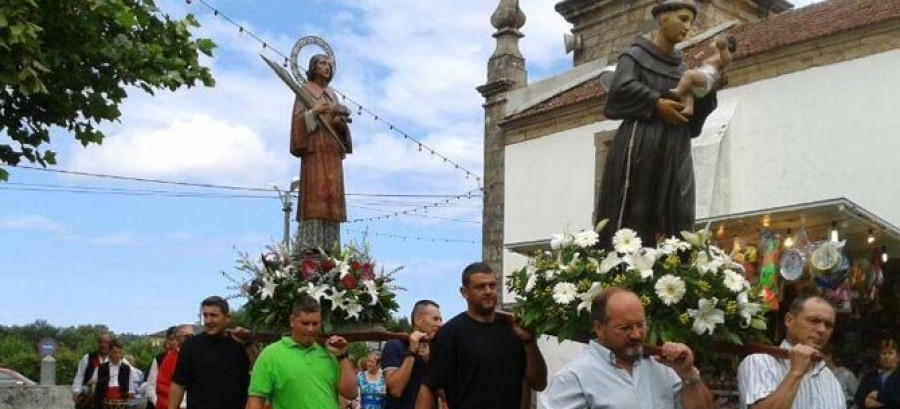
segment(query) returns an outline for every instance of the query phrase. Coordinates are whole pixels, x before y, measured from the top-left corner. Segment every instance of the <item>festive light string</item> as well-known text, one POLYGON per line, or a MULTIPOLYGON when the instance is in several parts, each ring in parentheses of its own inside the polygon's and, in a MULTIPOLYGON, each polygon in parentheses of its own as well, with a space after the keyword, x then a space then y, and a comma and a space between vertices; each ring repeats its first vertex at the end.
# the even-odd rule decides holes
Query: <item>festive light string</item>
MULTIPOLYGON (((348 224, 365 222, 378 221, 394 218, 407 215, 415 214, 419 212, 425 212, 430 208, 434 209, 439 207, 443 204, 449 204, 452 199, 445 199, 444 202, 440 202, 416 207, 401 211, 397 211, 392 213, 376 216, 362 218, 358 218, 347 221, 348 224)), ((478 189, 474 189, 462 195, 457 196, 454 200, 460 200, 464 198, 471 198, 474 193, 482 191, 479 187, 478 189)))
MULTIPOLYGON (((347 95, 335 89, 335 93, 341 96, 342 100, 347 101, 356 106, 357 115, 362 116, 364 112, 369 115, 374 121, 384 123, 393 134, 402 138, 412 144, 416 145, 418 151, 429 153, 431 156, 441 160, 447 165, 451 165, 457 170, 463 173, 466 179, 474 178, 479 190, 482 188, 482 181, 480 176, 476 173, 466 168, 462 165, 437 151, 403 130, 390 121, 384 119, 384 118, 347 95)), ((282 52, 254 33, 244 27, 233 19, 205 1, 206 0, 195 0, 213 12, 214 16, 221 17, 227 22, 238 28, 240 33, 245 33, 262 45, 263 51, 271 52, 279 56, 284 60, 283 64, 286 68, 289 63, 289 58, 282 52)), ((194 0, 185 0, 188 5, 192 4, 194 0)))
POLYGON ((353 233, 359 235, 368 235, 395 239, 410 240, 425 242, 440 243, 449 243, 472 244, 479 244, 475 241, 471 240, 448 238, 425 237, 419 236, 410 236, 373 232, 366 230, 341 229, 348 233, 353 233))

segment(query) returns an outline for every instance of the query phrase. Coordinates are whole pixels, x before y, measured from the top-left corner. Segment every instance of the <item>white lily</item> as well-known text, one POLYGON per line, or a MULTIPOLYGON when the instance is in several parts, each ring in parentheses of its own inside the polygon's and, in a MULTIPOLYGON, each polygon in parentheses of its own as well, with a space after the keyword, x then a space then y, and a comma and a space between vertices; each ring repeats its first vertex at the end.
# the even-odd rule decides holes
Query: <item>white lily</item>
POLYGON ((317 301, 320 301, 328 296, 328 292, 329 286, 326 284, 322 284, 317 286, 310 282, 308 282, 306 287, 302 287, 298 288, 298 293, 305 293, 317 301))
POLYGON ((659 251, 666 255, 677 253, 677 252, 690 249, 690 244, 677 238, 673 236, 664 240, 659 247, 659 251))
POLYGON ((274 281, 267 278, 263 278, 262 283, 263 285, 260 294, 260 298, 265 299, 271 298, 274 296, 277 286, 274 281))
POLYGON ((359 319, 359 314, 363 311, 363 307, 358 303, 354 302, 350 302, 343 308, 347 315, 351 319, 359 319))
POLYGON ((628 266, 628 270, 633 270, 639 272, 643 280, 645 280, 653 276, 653 266, 656 260, 656 251, 652 249, 644 249, 644 252, 637 252, 625 255, 623 259, 628 266))
POLYGON ((369 303, 370 307, 376 305, 379 301, 378 295, 377 284, 372 280, 363 280, 362 282, 365 287, 365 292, 373 299, 369 303))
POLYGON ((524 288, 525 292, 530 293, 534 288, 536 284, 537 277, 537 273, 532 273, 528 275, 528 279, 524 288))
POLYGON ((604 259, 600 264, 600 274, 607 274, 611 270, 623 262, 622 258, 620 258, 616 252, 610 252, 604 259))
POLYGON ((591 286, 587 291, 577 296, 582 300, 577 307, 577 311, 580 315, 580 313, 585 310, 589 313, 591 312, 593 299, 603 291, 604 287, 600 282, 593 282, 591 286))
POLYGON ((330 288, 331 294, 324 297, 331 301, 332 305, 332 310, 345 309, 345 305, 346 301, 344 299, 345 291, 339 290, 336 288, 330 288))
POLYGON ((682 231, 681 234, 684 239, 693 246, 699 248, 705 247, 709 240, 710 235, 710 231, 704 229, 696 232, 682 231))
POLYGON ((737 295, 737 301, 739 314, 743 320, 741 324, 742 328, 747 328, 750 324, 753 316, 761 311, 761 305, 756 303, 749 302, 749 294, 745 291, 737 295))
POLYGON ((719 258, 712 257, 704 251, 700 251, 697 256, 695 264, 701 276, 702 276, 708 273, 713 273, 717 272, 719 268, 723 265, 723 260, 719 258))
POLYGON ((580 253, 575 253, 570 261, 566 264, 560 263, 559 270, 562 271, 569 270, 573 268, 577 265, 581 255, 580 253))
POLYGON ((339 279, 343 279, 346 275, 350 273, 351 267, 350 263, 349 263, 345 260, 340 262, 340 264, 336 267, 338 268, 340 273, 339 278, 339 279))
POLYGON ((571 243, 573 239, 571 235, 564 233, 559 234, 552 234, 550 238, 550 244, 552 249, 557 250, 571 243))
POLYGON ((718 302, 717 298, 710 299, 700 299, 698 303, 698 309, 688 309, 688 315, 694 319, 692 330, 700 336, 707 332, 712 335, 717 324, 724 324, 724 318, 725 314, 723 310, 716 308, 718 302))

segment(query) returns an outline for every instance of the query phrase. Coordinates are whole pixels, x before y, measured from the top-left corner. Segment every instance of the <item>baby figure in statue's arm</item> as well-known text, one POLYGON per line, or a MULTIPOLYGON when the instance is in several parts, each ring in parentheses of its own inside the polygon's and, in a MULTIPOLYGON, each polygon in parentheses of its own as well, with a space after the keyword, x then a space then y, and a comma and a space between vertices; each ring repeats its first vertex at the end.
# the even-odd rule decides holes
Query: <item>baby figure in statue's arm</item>
POLYGON ((713 54, 704 60, 699 67, 685 71, 676 88, 670 90, 671 93, 681 98, 684 105, 681 113, 688 116, 693 115, 694 99, 703 97, 709 93, 720 79, 723 71, 728 67, 732 59, 732 54, 736 49, 736 39, 729 35, 718 35, 714 41, 713 46, 713 54))

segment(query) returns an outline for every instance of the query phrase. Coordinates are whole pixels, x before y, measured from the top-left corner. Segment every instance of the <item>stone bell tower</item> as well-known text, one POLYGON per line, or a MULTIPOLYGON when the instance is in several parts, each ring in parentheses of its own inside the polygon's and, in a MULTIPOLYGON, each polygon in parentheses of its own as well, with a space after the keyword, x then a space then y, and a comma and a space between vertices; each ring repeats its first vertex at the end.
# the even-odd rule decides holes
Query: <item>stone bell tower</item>
POLYGON ((484 140, 484 185, 483 208, 483 233, 482 237, 483 259, 498 275, 502 275, 503 244, 504 236, 504 149, 503 134, 499 124, 503 117, 507 100, 506 96, 509 91, 527 86, 527 73, 525 67, 525 60, 519 49, 518 42, 523 35, 520 31, 526 20, 517 0, 500 0, 498 6, 491 17, 491 24, 497 30, 493 35, 496 40, 496 48, 488 62, 487 83, 476 88, 485 99, 484 140))
MULTIPOLYGON (((615 63, 620 52, 630 44, 636 35, 654 30, 655 25, 651 13, 651 8, 662 0, 563 0, 556 4, 555 8, 569 23, 573 24, 571 46, 574 51, 574 66, 605 57, 610 65, 615 63)), ((694 27, 693 34, 700 33, 723 23, 734 20, 741 24, 757 21, 766 17, 793 8, 792 4, 784 0, 693 0, 699 12, 694 27)))

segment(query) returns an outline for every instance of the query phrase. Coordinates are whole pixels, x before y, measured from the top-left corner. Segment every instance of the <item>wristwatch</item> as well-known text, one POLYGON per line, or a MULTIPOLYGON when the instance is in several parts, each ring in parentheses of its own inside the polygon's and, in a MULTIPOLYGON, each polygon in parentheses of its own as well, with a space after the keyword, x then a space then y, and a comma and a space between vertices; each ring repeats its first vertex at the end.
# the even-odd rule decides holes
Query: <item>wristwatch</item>
POLYGON ((414 357, 417 355, 414 351, 407 349, 404 354, 404 357, 414 357))
POLYGON ((682 383, 684 387, 689 387, 702 382, 699 371, 695 366, 693 369, 692 375, 682 378, 682 383))
POLYGON ((349 353, 346 352, 336 355, 336 360, 340 361, 349 357, 349 353))

